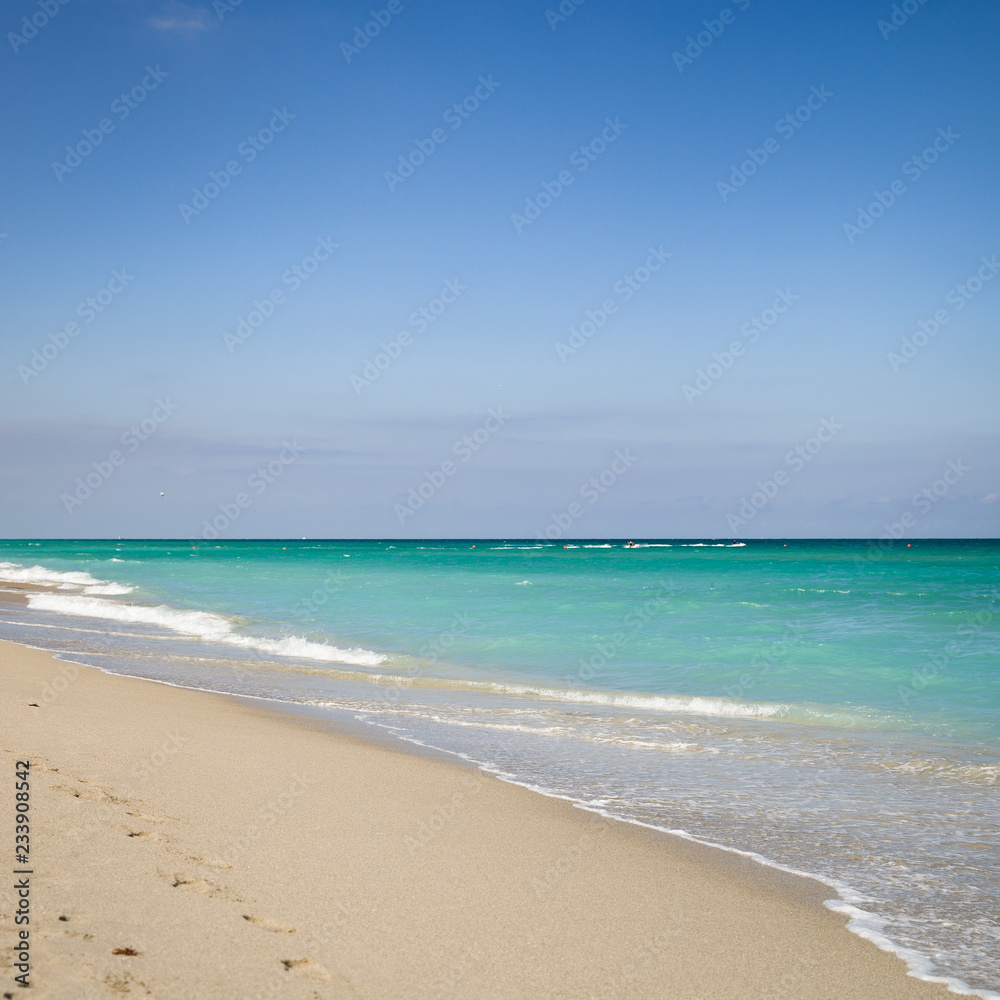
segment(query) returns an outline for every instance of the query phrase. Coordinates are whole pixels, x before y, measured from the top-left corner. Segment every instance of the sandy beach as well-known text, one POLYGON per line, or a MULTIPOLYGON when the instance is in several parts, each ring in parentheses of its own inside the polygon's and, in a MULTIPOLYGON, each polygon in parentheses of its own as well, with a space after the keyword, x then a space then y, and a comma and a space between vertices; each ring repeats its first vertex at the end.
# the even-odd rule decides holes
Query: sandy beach
MULTIPOLYGON (((16 760, 31 760, 31 995, 58 1000, 131 996, 170 1000, 218 998, 604 998, 898 1000, 949 996, 944 987, 907 977, 905 963, 845 930, 845 919, 821 906, 831 890, 811 880, 782 874, 731 854, 600 817, 445 760, 421 756, 256 703, 107 674, 4 641, 0 646, 0 725, 5 773, 1 787, 11 836, 16 760)), ((9 874, 0 902, 2 996, 17 995, 12 957, 15 899, 9 874)), ((10 840, 4 862, 13 867, 10 840)))

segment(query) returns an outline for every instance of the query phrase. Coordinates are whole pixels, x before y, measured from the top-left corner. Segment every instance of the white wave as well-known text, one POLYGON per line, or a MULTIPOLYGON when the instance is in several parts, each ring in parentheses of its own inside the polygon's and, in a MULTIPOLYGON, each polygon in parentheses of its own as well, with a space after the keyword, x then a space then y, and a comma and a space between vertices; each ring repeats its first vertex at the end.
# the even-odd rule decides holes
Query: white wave
MULTIPOLYGON (((429 676, 421 674, 400 675, 365 673, 357 678, 371 683, 388 684, 415 689, 429 689, 472 692, 560 702, 566 705, 587 705, 626 709, 661 714, 706 716, 724 719, 756 719, 840 727, 876 727, 887 719, 820 705, 755 702, 708 696, 662 695, 577 688, 563 688, 508 681, 475 680, 466 678, 429 676)), ((539 709, 525 708, 511 711, 535 715, 539 709)))
MULTIPOLYGON (((768 719, 839 726, 871 725, 874 720, 857 714, 826 707, 749 701, 709 696, 665 695, 563 688, 512 682, 486 681, 454 678, 412 677, 405 680, 407 684, 528 697, 567 703, 623 708, 659 713, 684 714, 735 719, 768 719)), ((358 647, 346 649, 296 636, 273 639, 238 634, 229 618, 210 612, 178 609, 165 605, 153 606, 104 600, 94 596, 47 593, 28 594, 30 608, 71 615, 162 627, 189 636, 274 655, 369 667, 377 666, 387 661, 388 656, 358 647)))
POLYGON ((223 616, 209 612, 177 609, 166 605, 150 606, 102 600, 91 596, 39 593, 28 595, 28 601, 31 608, 79 616, 158 626, 208 641, 218 642, 271 654, 367 666, 375 666, 385 661, 384 655, 356 647, 349 650, 295 636, 273 639, 239 635, 231 622, 223 616))
POLYGON ((1000 780, 1000 764, 972 764, 941 759, 917 759, 904 762, 882 762, 880 766, 888 770, 898 773, 953 779, 967 783, 994 785, 1000 780))
POLYGON ((293 636, 275 640, 253 637, 246 637, 233 634, 227 637, 224 641, 230 644, 276 655, 313 659, 326 662, 348 663, 363 666, 377 666, 387 659, 386 655, 356 647, 346 650, 327 644, 314 642, 298 636, 293 636))
POLYGON ((680 753, 703 752, 716 755, 723 752, 715 748, 709 748, 697 743, 680 741, 665 741, 645 740, 620 736, 595 736, 591 737, 582 737, 593 743, 656 750, 671 753, 680 753))
POLYGON ((101 600, 95 597, 75 595, 33 594, 28 597, 30 608, 64 613, 78 616, 102 618, 119 621, 162 626, 177 631, 211 640, 222 640, 231 629, 230 623, 220 616, 207 612, 181 610, 165 606, 148 606, 101 600))
POLYGON ((28 584, 53 587, 60 590, 83 590, 84 594, 118 596, 131 593, 134 588, 118 583, 101 580, 84 571, 72 571, 66 572, 53 570, 37 565, 28 568, 12 562, 0 562, 0 582, 16 584, 28 584))
POLYGON ((114 583, 104 583, 92 586, 88 586, 84 588, 84 594, 89 595, 121 596, 132 592, 133 588, 122 584, 114 583))
POLYGON ((55 586, 61 589, 104 585, 105 581, 98 580, 86 572, 64 572, 48 569, 38 565, 26 567, 10 562, 0 562, 0 582, 32 584, 46 586, 55 586))
MULTIPOLYGON (((881 950, 894 954, 909 966, 909 975, 923 981, 945 985, 949 991, 958 995, 979 997, 983 1000, 1000 1000, 1000 993, 991 990, 975 989, 956 977, 936 975, 937 965, 931 958, 913 949, 899 945, 883 932, 889 921, 872 912, 861 909, 846 898, 841 900, 827 900, 824 905, 831 910, 848 916, 847 929, 872 943, 881 950)), ((846 895, 843 887, 830 879, 819 879, 813 874, 812 878, 827 882, 837 888, 842 897, 846 895)))
MULTIPOLYGON (((568 736, 572 735, 571 730, 558 726, 544 726, 516 723, 491 722, 480 720, 467 720, 450 716, 441 716, 429 711, 422 713, 398 713, 398 714, 418 717, 425 721, 433 722, 457 728, 473 728, 479 730, 528 733, 534 735, 551 735, 568 736)), ((374 706, 367 711, 379 711, 381 706, 374 706)))
POLYGON ((530 582, 532 581, 525 580, 524 581, 520 581, 515 583, 515 585, 520 586, 534 585, 530 582))
POLYGON ((512 682, 420 678, 415 684, 489 693, 542 699, 567 703, 633 709, 647 712, 705 716, 732 719, 760 719, 848 728, 880 728, 885 725, 893 725, 895 721, 891 716, 819 705, 754 702, 715 696, 664 695, 575 688, 561 688, 512 682))
POLYGON ((782 704, 743 702, 724 698, 672 695, 657 695, 549 688, 512 683, 488 682, 471 682, 469 686, 504 694, 526 695, 567 702, 639 709, 649 711, 716 716, 734 718, 782 718, 790 715, 790 707, 782 704))

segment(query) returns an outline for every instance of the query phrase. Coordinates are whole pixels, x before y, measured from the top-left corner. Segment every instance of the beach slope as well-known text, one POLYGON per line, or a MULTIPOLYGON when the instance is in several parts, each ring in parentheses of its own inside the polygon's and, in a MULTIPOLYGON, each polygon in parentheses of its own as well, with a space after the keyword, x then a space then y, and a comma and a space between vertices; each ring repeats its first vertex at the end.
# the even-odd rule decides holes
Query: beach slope
MULTIPOLYGON (((52 1000, 133 997, 245 1000, 371 998, 626 998, 742 1000, 934 1000, 950 996, 944 988, 908 977, 903 962, 844 930, 845 919, 820 905, 831 891, 812 880, 785 875, 734 855, 591 814, 446 760, 420 756, 257 703, 110 675, 4 641, 0 645, 0 797, 5 809, 4 865, 12 869, 15 761, 31 761, 31 995, 52 1000)), ((15 994, 13 876, 0 896, 0 995, 15 994)))

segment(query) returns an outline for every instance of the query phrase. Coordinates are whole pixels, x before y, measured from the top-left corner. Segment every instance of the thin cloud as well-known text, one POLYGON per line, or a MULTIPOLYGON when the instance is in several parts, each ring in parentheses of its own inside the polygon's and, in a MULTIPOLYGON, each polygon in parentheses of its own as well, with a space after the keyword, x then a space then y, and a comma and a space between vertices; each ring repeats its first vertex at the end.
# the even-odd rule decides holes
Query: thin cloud
POLYGON ((209 10, 205 8, 191 7, 185 4, 177 2, 173 2, 166 5, 159 15, 150 16, 149 22, 151 26, 160 31, 197 32, 208 30, 212 26, 209 10))

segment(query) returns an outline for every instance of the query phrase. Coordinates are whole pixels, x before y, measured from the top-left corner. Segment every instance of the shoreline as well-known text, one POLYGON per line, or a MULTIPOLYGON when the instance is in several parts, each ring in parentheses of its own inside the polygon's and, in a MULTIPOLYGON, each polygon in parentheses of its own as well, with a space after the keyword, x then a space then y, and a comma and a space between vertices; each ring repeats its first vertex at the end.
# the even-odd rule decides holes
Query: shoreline
MULTIPOLYGON (((16 745, 4 740, 7 755, 32 754, 61 779, 34 776, 32 798, 40 842, 78 849, 81 827, 70 818, 87 801, 82 838, 92 849, 78 857, 79 874, 53 874, 53 857, 39 866, 39 906, 49 879, 61 910, 89 911, 107 941, 135 931, 128 916, 151 893, 159 899, 135 959, 93 954, 62 915, 42 911, 33 966, 36 989, 65 988, 71 967, 82 965, 146 988, 150 996, 230 996, 248 967, 267 978, 269 996, 531 996, 712 996, 831 998, 947 997, 945 987, 906 974, 904 961, 845 931, 846 918, 823 905, 831 890, 810 876, 787 874, 732 851, 635 824, 616 821, 463 765, 360 736, 296 712, 249 705, 249 700, 104 672, 72 663, 73 678, 50 705, 25 707, 68 661, 6 641, 0 646, 4 732, 22 734, 16 745), (186 935, 174 925, 196 929, 229 973, 213 980, 193 956, 185 968, 163 959, 186 935), (115 879, 117 901, 100 910, 85 892, 93 868, 106 868, 109 858, 132 873, 115 879), (192 801, 184 768, 192 764, 191 743, 214 751, 195 772, 203 786, 192 801), (342 840, 354 876, 346 881, 327 856, 331 841, 342 840), (283 883, 297 895, 285 918, 223 912, 251 906, 269 914, 282 909, 283 883), (272 821, 260 817, 252 809, 260 781, 271 788, 272 821), (375 962, 372 945, 388 935, 395 953, 375 962), (49 829, 44 820, 49 793, 60 805, 49 829), (284 826, 294 827, 294 848, 283 841, 284 826), (315 762, 293 778, 294 761, 315 762), (240 768, 252 758, 260 764, 248 775, 240 768), (114 708, 119 701, 133 708, 128 718, 114 708), (372 913, 361 901, 382 900, 372 913), (343 763, 356 766, 348 781, 343 763)), ((106 996, 98 973, 82 995, 106 996)))

